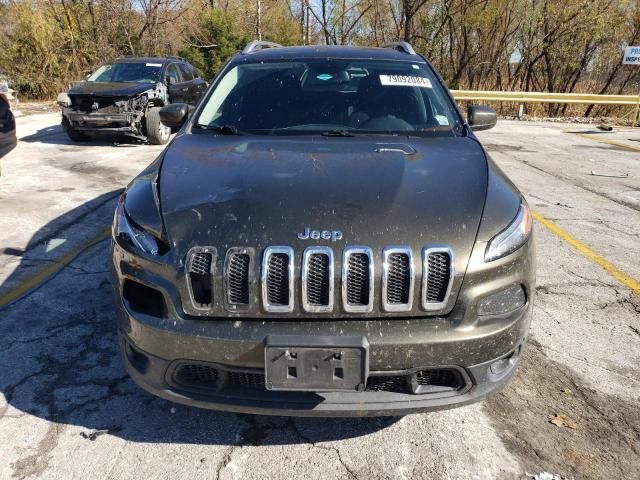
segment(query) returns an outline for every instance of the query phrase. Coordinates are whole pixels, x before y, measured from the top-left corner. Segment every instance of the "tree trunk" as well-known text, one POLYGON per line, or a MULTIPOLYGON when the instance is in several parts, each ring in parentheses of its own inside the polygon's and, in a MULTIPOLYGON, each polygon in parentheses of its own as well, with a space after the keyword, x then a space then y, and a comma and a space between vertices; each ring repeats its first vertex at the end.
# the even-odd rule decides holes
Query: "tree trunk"
POLYGON ((258 40, 262 40, 262 24, 261 26, 262 19, 261 4, 261 0, 256 0, 256 36, 258 40))

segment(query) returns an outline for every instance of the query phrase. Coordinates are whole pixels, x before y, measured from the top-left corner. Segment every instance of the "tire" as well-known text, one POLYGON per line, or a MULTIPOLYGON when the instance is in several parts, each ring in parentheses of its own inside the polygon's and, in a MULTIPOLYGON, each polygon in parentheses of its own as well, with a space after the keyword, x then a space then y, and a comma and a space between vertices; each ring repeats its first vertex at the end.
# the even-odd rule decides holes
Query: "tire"
POLYGON ((63 116, 61 124, 68 137, 74 142, 85 142, 91 139, 89 136, 73 128, 67 118, 63 116))
POLYGON ((145 119, 146 135, 149 142, 154 145, 164 145, 169 141, 171 133, 171 128, 166 126, 161 123, 159 113, 161 107, 153 107, 148 110, 145 119))

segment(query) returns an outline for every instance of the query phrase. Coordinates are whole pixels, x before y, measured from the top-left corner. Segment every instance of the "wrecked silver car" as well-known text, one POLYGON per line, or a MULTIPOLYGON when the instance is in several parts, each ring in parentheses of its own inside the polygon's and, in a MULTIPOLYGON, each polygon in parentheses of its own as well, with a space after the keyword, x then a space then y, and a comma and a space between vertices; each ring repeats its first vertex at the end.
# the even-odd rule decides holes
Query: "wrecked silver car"
POLYGON ((159 145, 167 143, 172 131, 160 122, 159 111, 161 107, 171 103, 195 105, 208 85, 199 75, 193 66, 179 57, 157 58, 137 58, 125 57, 100 67, 84 81, 77 83, 66 92, 59 95, 57 101, 62 111, 62 125, 71 140, 76 142, 85 141, 95 134, 104 133, 128 136, 159 145))

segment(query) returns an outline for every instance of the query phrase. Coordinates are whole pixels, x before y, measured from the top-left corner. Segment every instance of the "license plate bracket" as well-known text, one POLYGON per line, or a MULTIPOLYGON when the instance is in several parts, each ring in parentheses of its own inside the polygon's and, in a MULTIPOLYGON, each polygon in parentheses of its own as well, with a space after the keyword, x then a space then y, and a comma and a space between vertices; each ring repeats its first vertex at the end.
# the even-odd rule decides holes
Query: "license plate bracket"
POLYGON ((364 391, 369 371, 368 340, 363 336, 321 336, 269 335, 265 342, 265 382, 267 390, 280 391, 364 391))

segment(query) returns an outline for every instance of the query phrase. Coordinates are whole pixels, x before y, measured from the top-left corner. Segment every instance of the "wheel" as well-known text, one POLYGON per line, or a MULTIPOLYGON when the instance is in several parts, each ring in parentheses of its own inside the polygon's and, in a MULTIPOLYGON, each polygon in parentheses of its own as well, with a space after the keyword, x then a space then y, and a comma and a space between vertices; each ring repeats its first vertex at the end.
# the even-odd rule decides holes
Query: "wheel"
POLYGON ((84 142, 89 140, 90 138, 89 136, 73 128, 67 118, 63 116, 62 119, 62 126, 64 130, 70 139, 75 142, 84 142))
POLYGON ((159 112, 161 108, 159 107, 152 107, 147 112, 145 119, 146 135, 149 142, 154 145, 162 145, 168 143, 171 133, 171 128, 164 125, 160 120, 159 112))

